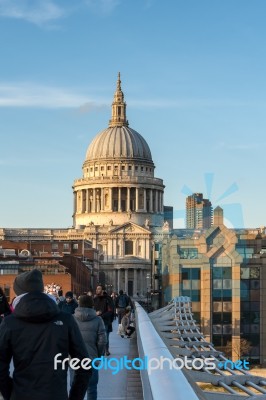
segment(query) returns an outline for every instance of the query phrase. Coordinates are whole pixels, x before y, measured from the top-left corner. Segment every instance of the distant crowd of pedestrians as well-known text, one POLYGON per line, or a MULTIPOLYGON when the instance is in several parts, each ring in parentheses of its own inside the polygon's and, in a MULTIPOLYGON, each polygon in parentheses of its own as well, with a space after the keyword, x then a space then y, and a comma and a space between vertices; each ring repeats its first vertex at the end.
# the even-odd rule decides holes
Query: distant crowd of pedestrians
POLYGON ((118 296, 115 292, 110 297, 102 285, 98 284, 94 296, 91 291, 76 298, 72 291, 67 291, 64 296, 61 286, 54 284, 44 287, 41 271, 36 269, 31 271, 19 274, 15 279, 13 287, 16 297, 9 303, 2 289, 0 287, 0 395, 6 400, 83 400, 86 394, 88 400, 97 400, 97 386, 99 378, 98 369, 92 368, 87 370, 81 362, 79 369, 70 369, 70 377, 71 387, 68 394, 67 387, 67 370, 62 363, 55 368, 54 360, 56 355, 62 360, 67 359, 93 359, 110 355, 109 344, 109 334, 113 331, 112 323, 114 319, 118 318, 118 333, 123 338, 130 338, 135 330, 133 325, 134 317, 133 305, 130 298, 121 289, 118 296), (12 358, 14 366, 13 377, 9 373, 10 365, 12 358))

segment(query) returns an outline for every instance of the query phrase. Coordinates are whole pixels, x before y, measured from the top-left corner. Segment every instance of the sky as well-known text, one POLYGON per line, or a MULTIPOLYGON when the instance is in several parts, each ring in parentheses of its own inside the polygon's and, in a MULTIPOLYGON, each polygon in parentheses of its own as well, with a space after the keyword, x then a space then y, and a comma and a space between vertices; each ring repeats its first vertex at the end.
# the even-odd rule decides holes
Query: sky
POLYGON ((116 86, 117 72, 121 72, 122 87, 127 105, 128 124, 143 136, 149 145, 156 168, 155 176, 165 181, 165 205, 174 206, 174 227, 185 227, 185 196, 199 191, 212 201, 214 208, 219 205, 224 209, 225 223, 230 228, 254 228, 266 225, 265 201, 266 187, 264 182, 266 138, 266 24, 266 0, 186 0, 45 0, 0 0, 0 228, 66 228, 72 226, 73 200, 72 187, 74 180, 82 177, 82 166, 88 146, 97 133, 106 128, 111 115, 111 105, 116 86))

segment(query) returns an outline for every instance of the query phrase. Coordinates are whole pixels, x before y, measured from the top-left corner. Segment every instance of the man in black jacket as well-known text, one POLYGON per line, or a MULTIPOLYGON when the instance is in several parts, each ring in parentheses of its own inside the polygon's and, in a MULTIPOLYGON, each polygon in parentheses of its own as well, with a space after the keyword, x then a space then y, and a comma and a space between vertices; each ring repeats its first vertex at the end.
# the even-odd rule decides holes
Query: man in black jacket
POLYGON ((114 312, 112 299, 105 293, 104 292, 103 287, 102 285, 98 285, 96 289, 96 295, 94 299, 94 308, 96 312, 97 315, 102 317, 105 327, 106 331, 107 341, 105 355, 108 356, 110 355, 109 348, 109 333, 112 332, 112 328, 113 314, 114 312))
POLYGON ((63 365, 62 361, 70 356, 81 361, 89 356, 78 327, 72 315, 60 311, 54 300, 42 292, 44 287, 41 273, 38 269, 18 275, 14 282, 14 290, 18 296, 13 302, 15 309, 12 315, 6 317, 0 326, 0 390, 5 400, 27 400, 31 399, 38 400, 83 400, 89 382, 90 370, 80 368, 76 370, 74 380, 68 396, 67 389, 67 362, 63 365), (9 375, 9 364, 13 356, 14 367, 13 380, 9 375))

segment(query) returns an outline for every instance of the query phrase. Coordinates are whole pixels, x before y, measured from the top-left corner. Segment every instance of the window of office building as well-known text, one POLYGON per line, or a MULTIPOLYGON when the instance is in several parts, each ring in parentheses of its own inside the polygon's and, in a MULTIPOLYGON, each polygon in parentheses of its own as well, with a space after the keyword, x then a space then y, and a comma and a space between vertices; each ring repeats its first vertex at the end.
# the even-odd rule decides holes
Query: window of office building
POLYGON ((212 297, 213 301, 232 301, 232 268, 230 267, 213 267, 212 272, 212 284, 213 282, 212 291, 212 297))
POLYGON ((231 341, 232 329, 232 268, 228 266, 213 266, 212 269, 212 328, 213 326, 212 332, 213 336, 212 340, 215 345, 222 350, 226 345, 229 339, 231 341))
POLYGON ((190 297, 192 302, 199 302, 200 300, 200 268, 182 268, 182 275, 181 292, 182 296, 186 296, 190 297))
POLYGON ((179 254, 181 259, 194 259, 198 258, 198 249, 196 248, 180 248, 178 245, 178 252, 179 254))
POLYGON ((246 267, 241 267, 240 294, 241 299, 240 304, 240 309, 241 313, 240 320, 240 332, 241 338, 245 339, 249 342, 252 347, 249 353, 250 357, 250 362, 253 364, 259 363, 260 345, 260 338, 259 340, 260 332, 260 271, 259 267, 246 267))
POLYGON ((252 247, 247 247, 243 245, 237 245, 236 248, 237 252, 242 256, 244 263, 247 260, 252 258, 254 253, 254 248, 252 247))

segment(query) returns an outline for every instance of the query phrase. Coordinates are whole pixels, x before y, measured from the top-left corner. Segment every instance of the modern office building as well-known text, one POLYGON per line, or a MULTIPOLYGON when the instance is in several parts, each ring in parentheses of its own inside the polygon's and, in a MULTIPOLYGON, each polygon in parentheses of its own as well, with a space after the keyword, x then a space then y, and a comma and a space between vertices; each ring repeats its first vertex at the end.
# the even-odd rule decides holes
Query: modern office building
POLYGON ((231 343, 233 358, 237 359, 245 354, 238 354, 243 338, 249 343, 251 348, 246 355, 252 363, 266 364, 266 240, 265 229, 255 229, 251 230, 239 229, 228 229, 223 223, 223 213, 221 208, 217 207, 214 211, 214 222, 212 228, 199 230, 174 230, 163 239, 161 246, 161 259, 164 302, 170 301, 173 297, 182 295, 192 297, 192 308, 196 320, 200 323, 202 331, 218 350, 226 350, 227 345, 231 343))
POLYGON ((202 229, 209 228, 212 224, 212 219, 213 213, 212 204, 209 199, 204 199, 202 193, 194 193, 186 198, 186 229, 202 229))

